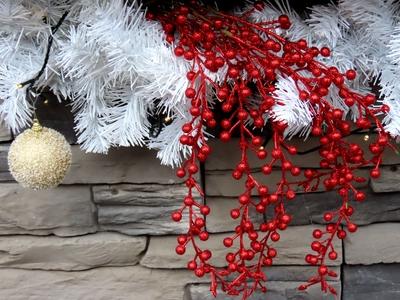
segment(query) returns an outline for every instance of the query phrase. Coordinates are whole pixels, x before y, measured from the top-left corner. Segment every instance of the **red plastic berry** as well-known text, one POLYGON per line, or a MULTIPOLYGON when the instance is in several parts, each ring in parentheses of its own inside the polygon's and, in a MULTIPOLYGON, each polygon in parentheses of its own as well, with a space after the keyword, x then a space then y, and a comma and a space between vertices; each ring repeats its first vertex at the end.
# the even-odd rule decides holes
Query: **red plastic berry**
POLYGON ((185 246, 181 245, 178 245, 175 250, 177 251, 175 252, 179 255, 183 255, 184 254, 186 249, 185 246))
POLYGON ((179 212, 173 212, 171 216, 173 221, 178 222, 182 219, 182 214, 179 212))
POLYGON ((227 247, 231 247, 233 244, 233 239, 228 237, 224 239, 223 242, 224 246, 227 247))
POLYGON ((324 48, 321 48, 320 52, 322 56, 327 57, 329 57, 331 53, 330 49, 326 47, 322 47, 324 48))

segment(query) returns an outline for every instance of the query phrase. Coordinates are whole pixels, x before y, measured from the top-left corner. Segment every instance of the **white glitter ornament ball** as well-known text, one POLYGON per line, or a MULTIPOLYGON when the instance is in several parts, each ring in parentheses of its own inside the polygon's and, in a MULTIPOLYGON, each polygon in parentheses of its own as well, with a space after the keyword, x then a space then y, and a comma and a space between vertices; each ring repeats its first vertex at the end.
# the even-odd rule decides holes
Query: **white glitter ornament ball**
POLYGON ((8 155, 8 162, 10 171, 16 181, 20 183, 23 187, 27 187, 35 190, 52 188, 60 184, 64 178, 71 164, 71 147, 62 134, 52 129, 40 126, 38 122, 34 121, 32 128, 26 130, 13 141, 10 147, 8 155))

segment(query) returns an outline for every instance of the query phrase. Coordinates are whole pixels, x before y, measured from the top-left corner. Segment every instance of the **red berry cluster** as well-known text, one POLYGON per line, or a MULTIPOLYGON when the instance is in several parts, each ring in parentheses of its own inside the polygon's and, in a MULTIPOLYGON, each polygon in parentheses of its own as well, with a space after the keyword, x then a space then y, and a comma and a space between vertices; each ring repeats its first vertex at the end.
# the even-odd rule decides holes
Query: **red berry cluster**
POLYGON ((173 43, 175 55, 189 61, 193 68, 187 73, 188 85, 185 94, 191 105, 190 112, 192 119, 182 127, 181 143, 192 148, 191 156, 177 171, 177 177, 186 178, 188 193, 180 210, 172 213, 172 220, 179 222, 184 211, 188 211, 189 227, 187 233, 178 237, 177 254, 183 255, 190 244, 194 250, 194 258, 188 262, 187 267, 200 277, 211 274, 211 291, 215 295, 218 287, 230 295, 242 294, 245 300, 256 290, 266 291, 263 268, 272 265, 277 252, 273 245, 280 240, 280 235, 288 226, 292 217, 286 212, 285 203, 294 200, 299 186, 304 187, 305 191, 316 190, 322 181, 326 190, 336 189, 341 200, 338 210, 324 214, 327 229, 313 231, 312 254, 306 255, 306 262, 318 267, 318 273, 299 289, 304 289, 319 282, 323 291, 337 292, 327 283, 327 278, 337 276, 328 266, 326 259, 335 260, 338 255, 333 246, 333 238, 345 239, 347 232, 355 232, 358 227, 349 220, 353 212, 350 201, 363 201, 366 194, 356 189, 355 183, 367 180, 356 175, 356 171, 362 167, 372 165, 371 177, 379 177, 379 167, 384 149, 393 145, 376 114, 389 111, 386 105, 376 109, 370 107, 376 100, 373 95, 362 95, 350 89, 346 82, 354 80, 358 74, 353 70, 342 73, 335 67, 327 67, 319 61, 319 57, 328 57, 332 54, 329 48, 310 47, 305 40, 289 41, 276 33, 275 28, 289 29, 291 25, 289 18, 284 15, 273 21, 257 23, 249 22, 249 15, 256 9, 262 9, 263 3, 256 3, 253 9, 240 16, 228 14, 205 7, 193 0, 189 6, 181 6, 165 14, 157 15, 149 14, 149 18, 157 18, 162 24, 168 42, 173 43), (229 141, 233 134, 238 134, 241 157, 232 174, 234 180, 245 179, 245 188, 230 216, 239 221, 233 234, 222 241, 225 247, 231 249, 226 255, 227 268, 217 268, 211 264, 212 251, 199 247, 200 242, 209 239, 205 219, 211 209, 203 203, 204 192, 196 179, 200 163, 206 160, 211 151, 204 134, 204 127, 213 128, 220 125, 220 139, 224 142, 229 141), (284 141, 284 133, 288 125, 284 122, 275 120, 273 108, 281 104, 275 95, 277 74, 293 80, 298 88, 298 98, 309 105, 314 113, 311 134, 320 140, 321 170, 302 170, 293 164, 290 157, 297 154, 297 148, 284 141), (355 126, 363 130, 376 126, 378 137, 369 147, 372 157, 368 158, 359 145, 347 142, 345 137, 351 134, 352 124, 344 118, 344 111, 335 107, 327 100, 327 96, 336 91, 347 106, 356 108, 358 116, 355 126), (252 151, 263 161, 262 173, 268 176, 273 172, 280 172, 281 178, 276 187, 269 188, 254 178, 248 157, 252 151), (267 120, 272 128, 272 149, 266 150, 263 146, 265 137, 255 134, 251 127, 263 129, 267 120), (257 228, 250 217, 251 209, 263 215, 268 207, 273 207, 274 215, 257 228), (214 117, 210 88, 214 91, 224 113, 227 117, 219 121, 214 117), (299 176, 304 179, 290 183, 290 178, 299 176), (255 107, 253 99, 260 99, 255 107), (200 194, 200 199, 196 199, 195 194, 200 194))

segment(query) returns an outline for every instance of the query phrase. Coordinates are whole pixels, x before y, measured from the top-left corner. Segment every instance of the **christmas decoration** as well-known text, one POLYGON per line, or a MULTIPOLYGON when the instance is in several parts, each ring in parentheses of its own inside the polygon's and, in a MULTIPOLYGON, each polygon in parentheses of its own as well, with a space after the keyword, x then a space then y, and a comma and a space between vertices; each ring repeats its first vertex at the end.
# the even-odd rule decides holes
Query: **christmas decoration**
POLYGON ((8 157, 9 168, 13 176, 22 186, 38 190, 51 188, 59 185, 64 178, 71 163, 71 149, 69 144, 66 140, 63 135, 52 129, 43 127, 35 120, 31 129, 27 129, 16 138, 11 145, 9 150, 8 157))
POLYGON ((172 219, 177 222, 181 221, 183 211, 188 211, 189 223, 188 233, 177 238, 176 254, 183 255, 188 247, 194 250, 194 257, 186 266, 199 277, 209 274, 211 278, 211 291, 215 297, 218 286, 229 295, 242 295, 245 300, 256 290, 268 291, 264 284, 266 278, 263 268, 272 265, 277 253, 273 245, 280 240, 280 232, 287 228, 292 218, 285 210, 286 201, 295 201, 297 187, 301 186, 306 191, 314 190, 322 183, 326 190, 337 189, 341 201, 337 210, 325 213, 326 230, 314 230, 310 253, 304 258, 308 264, 318 266, 316 275, 298 289, 303 290, 314 284, 320 284, 322 291, 337 294, 336 290, 328 284, 328 279, 339 276, 328 265, 328 261, 337 259, 337 252, 332 242, 335 238, 344 239, 348 233, 356 232, 357 226, 349 220, 354 211, 350 201, 365 201, 365 193, 356 189, 355 184, 367 180, 357 175, 357 170, 366 165, 372 165, 371 178, 380 177, 379 169, 384 149, 392 146, 378 115, 390 111, 389 105, 384 104, 377 108, 372 106, 376 101, 375 95, 356 92, 349 84, 357 78, 358 74, 353 68, 341 71, 336 67, 324 64, 322 59, 331 57, 331 49, 325 46, 320 48, 310 46, 305 39, 291 40, 281 36, 276 32, 290 29, 292 20, 285 14, 271 20, 251 21, 253 13, 265 10, 261 2, 239 15, 227 14, 192 2, 190 6, 181 6, 166 14, 148 15, 150 19, 157 18, 162 22, 167 41, 174 42, 174 54, 191 62, 191 70, 187 73, 188 85, 184 94, 191 104, 190 113, 193 118, 182 126, 181 143, 192 148, 191 155, 177 172, 177 177, 186 178, 188 193, 180 210, 172 213, 172 219), (238 147, 241 152, 241 158, 232 174, 235 180, 245 179, 244 191, 238 198, 237 207, 231 210, 231 218, 238 220, 234 233, 221 241, 227 249, 226 268, 218 268, 212 265, 212 251, 201 246, 209 237, 206 227, 206 217, 210 212, 209 207, 194 197, 195 191, 204 197, 204 192, 194 176, 199 170, 199 164, 207 159, 213 149, 207 144, 204 127, 212 128, 221 126, 220 141, 227 142, 236 131, 240 136, 238 147), (294 181, 288 178, 300 177, 302 170, 292 163, 290 156, 296 155, 298 149, 285 141, 285 137, 308 133, 319 138, 322 171, 303 170, 304 179, 294 181), (378 133, 377 139, 370 144, 370 158, 363 152, 359 145, 346 142, 345 137, 351 134, 351 123, 344 118, 351 109, 355 119, 355 126, 360 130, 368 130, 375 126, 378 133), (275 169, 281 170, 281 179, 275 188, 268 187, 254 176, 248 157, 252 151, 265 162, 262 171, 267 177, 275 169), (249 210, 255 210, 262 215, 270 206, 274 207, 274 216, 256 228, 250 217, 249 210), (272 128, 273 148, 269 154, 264 147, 266 134, 256 134, 248 128, 263 129, 267 121, 272 128), (220 102, 224 118, 218 123, 213 112, 209 92, 210 87, 220 102))
MULTIPOLYGON (((157 150, 161 163, 179 167, 176 175, 185 180, 188 191, 181 208, 172 214, 172 220, 179 222, 187 210, 190 224, 187 233, 178 237, 176 251, 180 256, 192 248, 194 255, 187 265, 198 277, 211 276, 211 293, 216 295, 218 287, 231 296, 241 294, 245 300, 256 290, 267 291, 263 269, 271 265, 278 254, 274 246, 292 219, 284 207, 288 201, 296 201, 296 190, 313 191, 321 186, 328 190, 337 190, 339 202, 336 210, 325 213, 326 229, 314 231, 310 253, 305 256, 306 263, 316 267, 316 275, 298 288, 302 290, 319 283, 323 292, 337 293, 328 283, 328 279, 337 276, 327 262, 338 258, 332 242, 356 231, 358 227, 350 220, 353 213, 352 201, 365 201, 365 194, 355 184, 368 180, 357 173, 362 167, 372 167, 371 178, 379 177, 384 149, 393 148, 391 138, 400 135, 400 96, 398 63, 400 59, 399 4, 392 0, 340 0, 337 5, 313 6, 304 20, 292 10, 285 1, 270 3, 257 2, 234 12, 224 12, 196 1, 169 8, 163 4, 146 13, 138 3, 128 4, 121 0, 71 1, 22 1, 0 0, 0 22, 5 28, 0 38, 0 113, 7 125, 16 131, 30 124, 35 105, 31 99, 47 86, 59 99, 71 101, 79 143, 86 151, 106 153, 111 146, 144 146, 157 150), (244 180, 244 189, 229 217, 239 221, 233 232, 220 242, 227 248, 225 268, 218 268, 212 265, 212 252, 204 246, 209 237, 206 227, 206 216, 212 213, 203 200, 205 194, 195 175, 212 151, 208 141, 216 132, 223 143, 235 136, 239 137, 238 150, 242 154, 232 173, 233 180, 244 180), (298 153, 297 148, 291 144, 290 137, 311 135, 319 139, 320 171, 310 169, 302 170, 290 158, 298 153), (273 208, 275 215, 256 228, 249 216, 251 209, 263 215, 267 208, 273 208), (266 176, 264 181, 255 178, 248 158, 252 152, 263 162, 262 173, 266 176), (366 132, 364 142, 370 144, 367 154, 360 145, 348 142, 346 137, 356 132, 366 132), (281 178, 276 186, 267 186, 268 174, 280 172, 281 178), (380 84, 380 101, 372 92, 370 83, 380 84), (271 139, 272 149, 265 147, 271 139)), ((27 158, 41 151, 26 151, 22 147, 34 139, 37 149, 53 131, 44 128, 40 131, 28 130, 18 137, 10 149, 10 167, 17 180, 36 188, 45 187, 42 176, 40 180, 27 177, 36 175, 39 164, 27 163, 40 160, 27 158)), ((68 164, 67 148, 63 155, 42 161, 53 168, 57 159, 65 167, 56 169, 61 172, 50 180, 52 185, 60 181, 68 164)))

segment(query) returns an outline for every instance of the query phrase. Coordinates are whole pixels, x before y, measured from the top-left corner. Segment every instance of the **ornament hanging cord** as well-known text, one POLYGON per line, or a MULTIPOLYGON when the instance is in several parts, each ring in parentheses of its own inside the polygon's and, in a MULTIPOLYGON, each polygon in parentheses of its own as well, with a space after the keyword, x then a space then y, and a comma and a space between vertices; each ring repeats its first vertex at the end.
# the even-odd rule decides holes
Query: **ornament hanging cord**
MULTIPOLYGON (((66 18, 69 13, 69 11, 65 11, 55 26, 51 27, 51 35, 49 36, 47 46, 45 58, 42 66, 37 75, 33 78, 24 82, 17 84, 17 88, 22 88, 27 85, 28 85, 27 89, 26 90, 27 97, 29 100, 29 93, 32 89, 37 81, 43 74, 48 64, 49 58, 50 58, 50 54, 54 39, 54 35, 62 25, 66 18)), ((38 98, 37 96, 33 103, 35 117, 36 119, 36 102, 38 98)))

